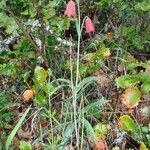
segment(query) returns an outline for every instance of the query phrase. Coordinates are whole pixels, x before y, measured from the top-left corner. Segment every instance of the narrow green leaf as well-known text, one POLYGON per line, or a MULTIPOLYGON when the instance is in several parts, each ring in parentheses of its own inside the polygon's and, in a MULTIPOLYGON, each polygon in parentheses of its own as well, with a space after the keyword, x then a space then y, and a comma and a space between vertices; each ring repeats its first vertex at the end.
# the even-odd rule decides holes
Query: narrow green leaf
POLYGON ((83 113, 89 112, 97 107, 99 108, 100 107, 106 104, 108 101, 104 99, 99 99, 101 100, 98 100, 89 104, 88 105, 84 107, 83 111, 85 112, 83 113))
POLYGON ((63 135, 61 143, 58 145, 58 150, 63 150, 64 147, 66 142, 68 141, 71 136, 73 132, 75 127, 74 123, 70 124, 69 124, 66 129, 63 135))
POLYGON ((16 125, 13 130, 8 137, 6 141, 6 146, 5 144, 6 150, 8 150, 9 147, 14 137, 18 130, 21 126, 21 125, 25 119, 25 118, 27 115, 30 109, 30 107, 27 109, 26 110, 22 116, 19 121, 16 125))
POLYGON ((95 143, 97 140, 97 138, 94 130, 90 123, 85 119, 84 120, 84 125, 87 131, 90 135, 90 137, 91 135, 95 143))

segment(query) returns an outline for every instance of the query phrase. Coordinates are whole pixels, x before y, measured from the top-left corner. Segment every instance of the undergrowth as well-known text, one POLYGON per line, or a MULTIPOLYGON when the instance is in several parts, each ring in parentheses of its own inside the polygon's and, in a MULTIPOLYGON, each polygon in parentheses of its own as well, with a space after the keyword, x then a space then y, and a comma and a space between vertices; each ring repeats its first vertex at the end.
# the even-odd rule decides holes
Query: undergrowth
POLYGON ((149 24, 150 4, 148 0, 135 0, 131 1, 115 0, 95 0, 97 1, 86 0, 67 1, 61 0, 20 0, 16 1, 6 0, 0 1, 0 129, 1 133, 0 138, 0 149, 13 150, 21 149, 22 150, 40 149, 49 150, 105 150, 148 150, 150 147, 150 108, 149 104, 150 100, 150 59, 149 51, 150 28, 149 24))

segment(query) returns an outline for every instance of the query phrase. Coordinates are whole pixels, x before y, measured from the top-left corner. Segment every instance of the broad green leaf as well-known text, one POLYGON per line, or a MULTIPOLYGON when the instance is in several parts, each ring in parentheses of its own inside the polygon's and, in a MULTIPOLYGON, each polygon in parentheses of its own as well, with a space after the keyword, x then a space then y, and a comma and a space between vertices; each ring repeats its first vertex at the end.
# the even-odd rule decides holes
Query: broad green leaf
POLYGON ((18 130, 21 126, 21 125, 25 119, 25 118, 27 115, 30 109, 30 107, 27 109, 26 110, 16 125, 8 137, 6 141, 6 146, 5 144, 6 150, 8 150, 9 147, 14 137, 18 130))
POLYGON ((41 106, 45 104, 47 100, 47 99, 43 92, 39 92, 37 93, 36 93, 35 97, 35 101, 41 106))
POLYGON ((150 73, 148 72, 143 72, 138 74, 140 81, 145 82, 150 82, 150 73))
POLYGON ((136 61, 129 61, 127 64, 127 68, 128 70, 132 70, 139 66, 141 66, 141 64, 140 64, 136 61))
POLYGON ((20 150, 32 150, 31 144, 29 142, 21 141, 20 140, 20 145, 19 146, 20 150))
POLYGON ((102 140, 103 136, 104 138, 107 133, 108 132, 107 127, 105 124, 99 123, 95 125, 94 128, 96 136, 99 141, 101 138, 102 140))
POLYGON ((133 86, 137 83, 139 82, 139 78, 135 75, 124 75, 122 76, 121 76, 116 79, 116 83, 118 87, 125 88, 133 86))
POLYGON ((122 103, 124 103, 128 108, 132 108, 138 105, 138 103, 141 97, 141 93, 137 87, 130 87, 132 88, 127 88, 123 94, 122 95, 122 103))
POLYGON ((47 71, 43 68, 38 66, 35 68, 34 75, 34 79, 38 82, 45 82, 48 75, 47 71))
POLYGON ((122 129, 126 131, 131 131, 135 129, 136 127, 136 126, 132 118, 128 115, 124 115, 120 117, 118 123, 121 129, 122 129))
POLYGON ((52 83, 46 83, 43 89, 47 94, 49 94, 55 90, 56 89, 53 85, 52 83))
POLYGON ((143 94, 148 94, 150 90, 150 82, 144 82, 141 86, 141 90, 143 94))

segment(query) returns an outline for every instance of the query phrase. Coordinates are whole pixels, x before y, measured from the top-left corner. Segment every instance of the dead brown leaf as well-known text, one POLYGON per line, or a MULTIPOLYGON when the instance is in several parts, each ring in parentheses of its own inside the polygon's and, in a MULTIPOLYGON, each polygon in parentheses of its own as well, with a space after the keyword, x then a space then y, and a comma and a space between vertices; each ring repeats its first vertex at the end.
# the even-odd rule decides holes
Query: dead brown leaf
POLYGON ((127 88, 121 96, 122 96, 122 102, 126 107, 130 109, 135 107, 139 104, 137 102, 135 105, 131 105, 131 102, 130 101, 133 96, 137 94, 137 91, 133 88, 127 88))
POLYGON ((105 149, 107 146, 104 142, 103 140, 99 140, 94 146, 93 150, 105 150, 105 149))
POLYGON ((112 75, 109 75, 109 76, 102 70, 100 70, 96 72, 92 75, 98 76, 99 78, 99 80, 97 82, 100 87, 102 90, 106 87, 110 85, 109 84, 112 79, 112 75))
POLYGON ((17 133, 20 139, 28 139, 32 138, 32 133, 29 131, 24 131, 24 130, 20 128, 17 133))

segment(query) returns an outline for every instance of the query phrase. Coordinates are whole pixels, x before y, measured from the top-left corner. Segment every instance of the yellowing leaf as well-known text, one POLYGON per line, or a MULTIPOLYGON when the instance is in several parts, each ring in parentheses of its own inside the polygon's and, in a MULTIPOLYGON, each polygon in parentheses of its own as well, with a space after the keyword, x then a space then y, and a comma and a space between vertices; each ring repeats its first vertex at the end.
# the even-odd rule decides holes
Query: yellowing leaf
POLYGON ((124 115, 120 117, 118 123, 118 124, 120 127, 122 129, 126 131, 130 131, 134 130, 136 126, 133 120, 130 116, 126 115, 124 115))
POLYGON ((127 88, 122 95, 122 102, 125 106, 126 104, 126 107, 131 108, 133 108, 137 106, 141 97, 141 93, 137 87, 130 87, 132 88, 127 88))
POLYGON ((107 134, 108 129, 107 131, 107 125, 100 123, 99 123, 95 125, 94 128, 97 139, 104 139, 106 134, 107 134))
POLYGON ((142 141, 140 145, 140 150, 148 150, 148 149, 144 143, 142 141))
POLYGON ((45 82, 48 75, 47 71, 43 68, 38 66, 35 68, 34 77, 34 79, 38 82, 45 82))
POLYGON ((108 32, 106 36, 107 36, 108 39, 112 40, 113 38, 113 33, 112 32, 108 32))

